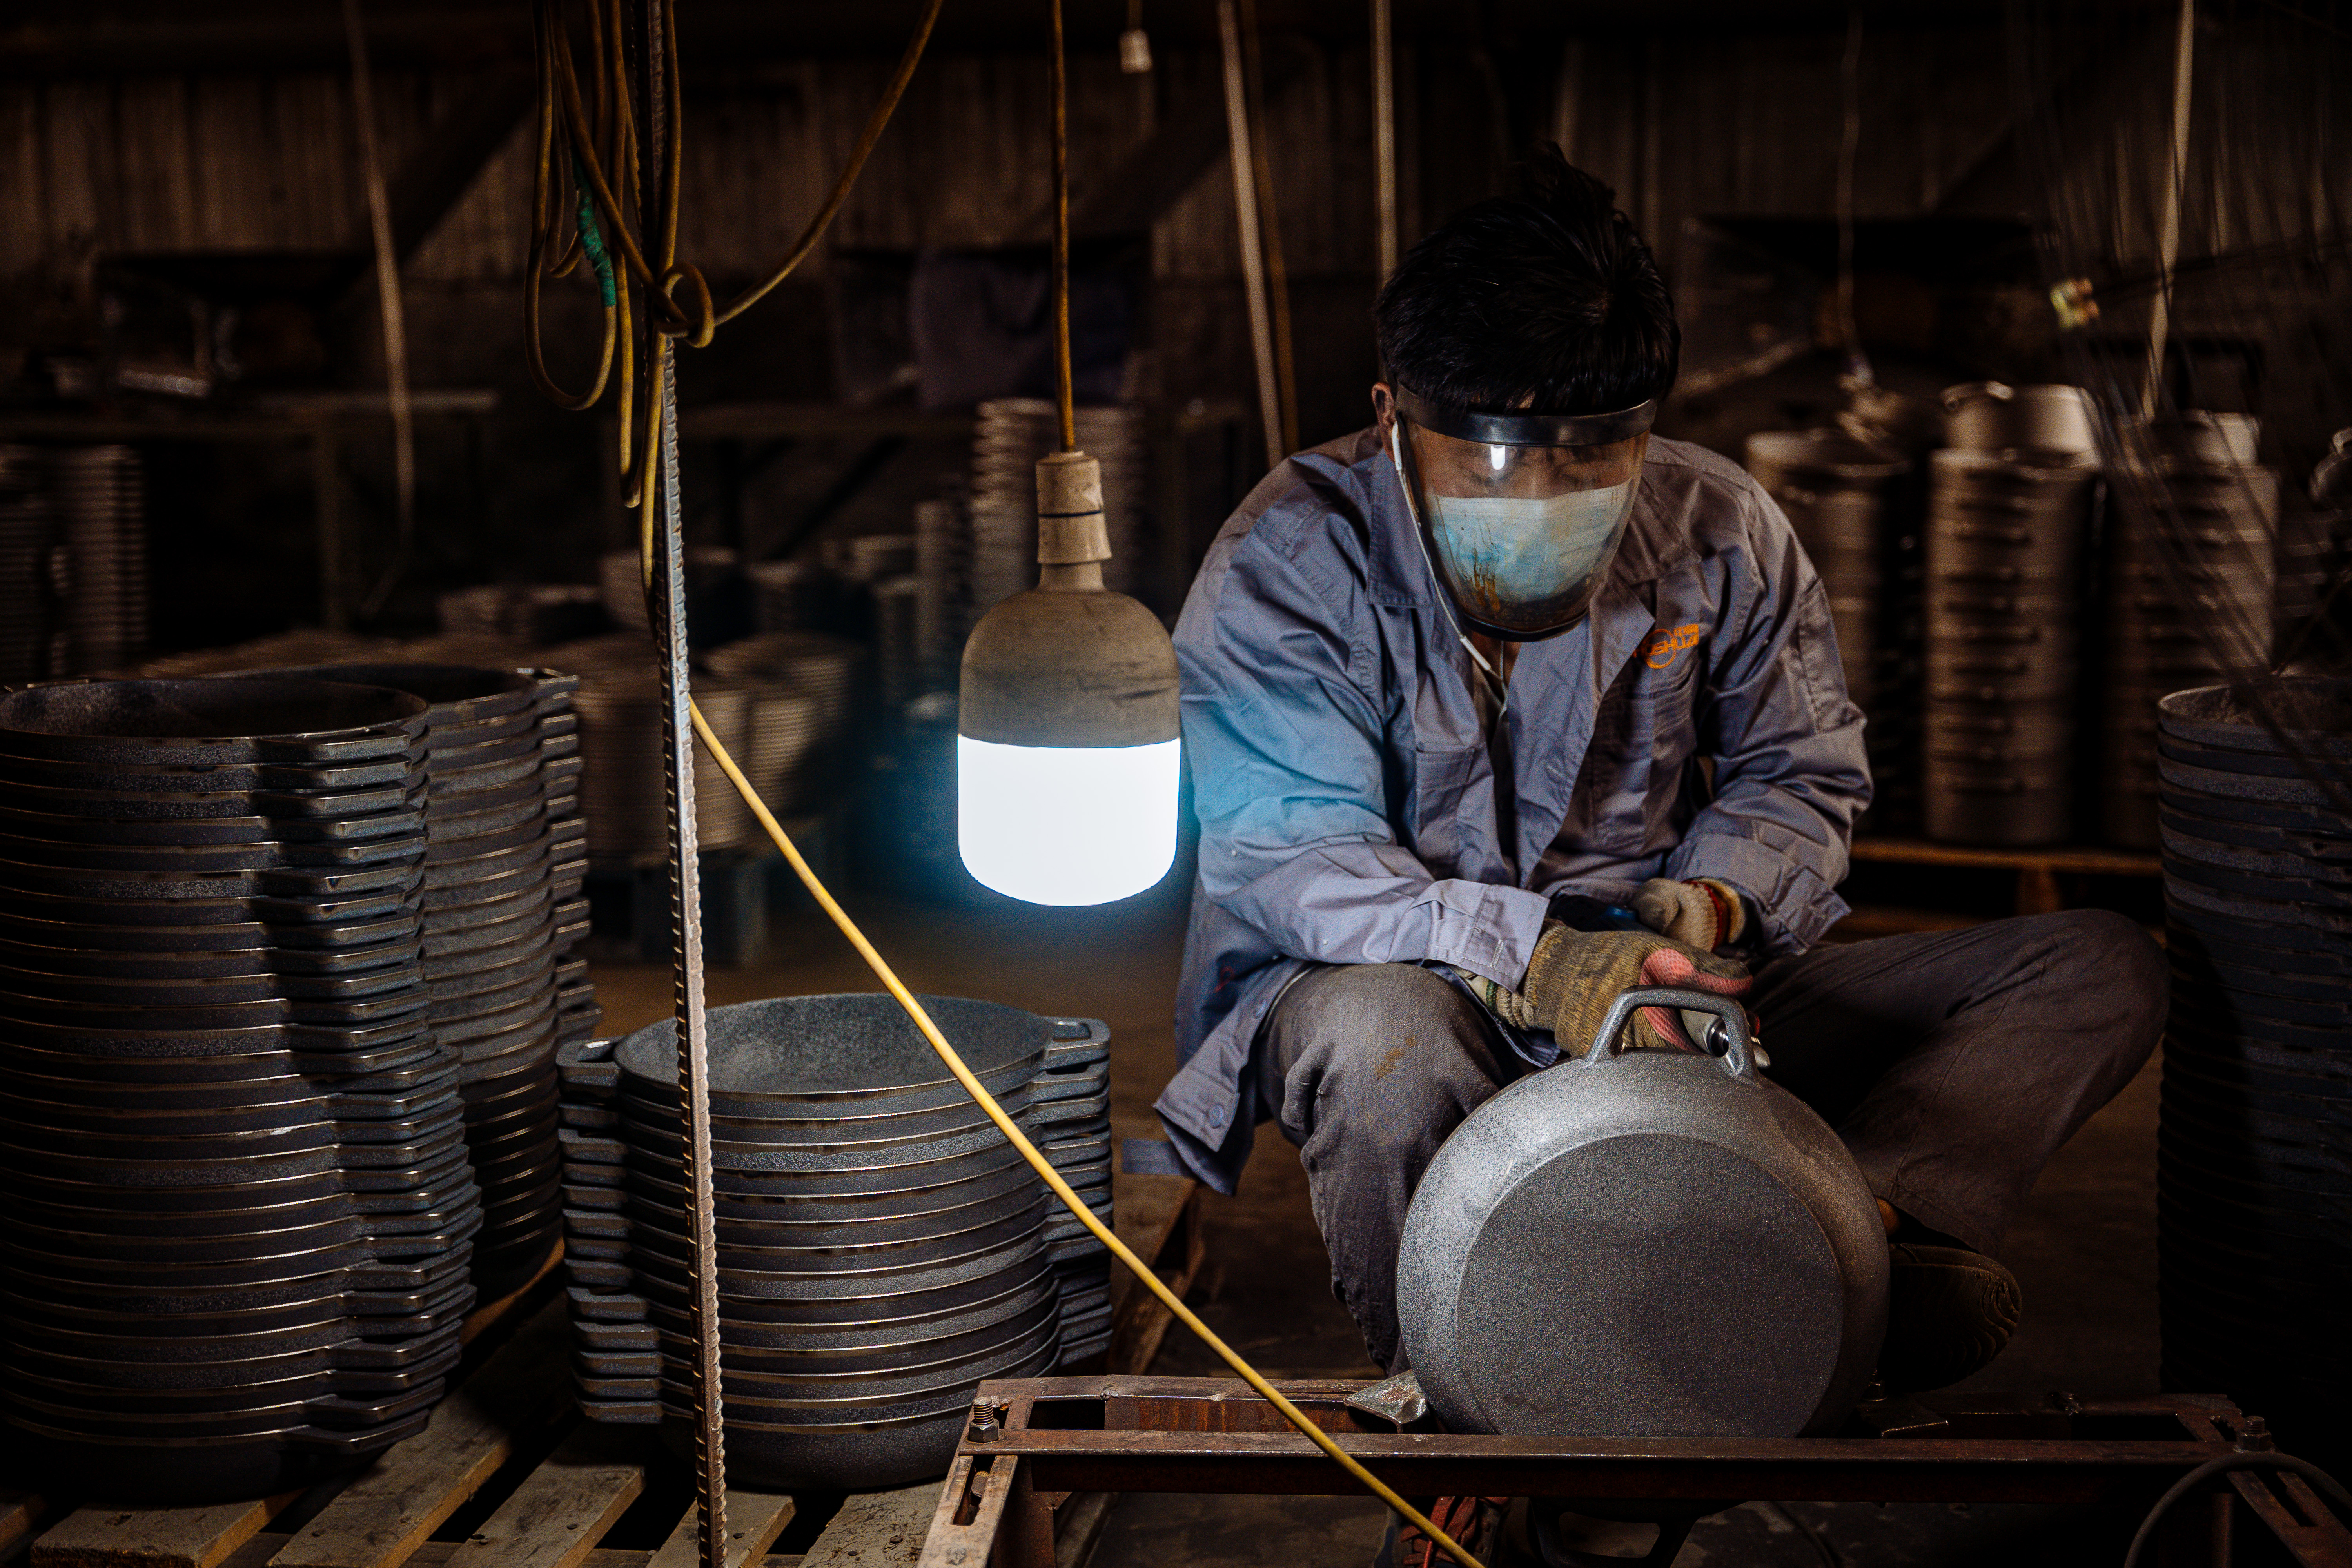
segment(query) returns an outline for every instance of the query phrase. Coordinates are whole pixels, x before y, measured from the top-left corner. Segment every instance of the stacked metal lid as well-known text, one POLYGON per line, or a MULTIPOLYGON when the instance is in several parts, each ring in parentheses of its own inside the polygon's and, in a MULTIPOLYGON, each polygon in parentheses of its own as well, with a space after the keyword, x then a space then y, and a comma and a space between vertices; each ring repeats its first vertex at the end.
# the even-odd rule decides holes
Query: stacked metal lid
POLYGON ((49 483, 68 574, 62 625, 68 646, 61 673, 86 673, 123 668, 145 648, 148 625, 148 575, 142 466, 136 450, 121 445, 60 448, 51 454, 49 483))
MULTIPOLYGON (((971 607, 977 616, 1001 600, 1036 585, 1036 462, 1059 448, 1058 416, 1053 402, 1022 398, 985 401, 977 407, 969 511, 971 607)), ((1076 446, 1101 464, 1105 521, 1114 558, 1105 567, 1105 584, 1116 591, 1131 593, 1139 563, 1139 523, 1145 478, 1143 440, 1137 411, 1123 405, 1083 407, 1076 412, 1076 446)))
MULTIPOLYGON (((643 633, 650 628, 649 615, 645 595, 643 558, 635 550, 608 552, 599 559, 599 584, 605 609, 622 626, 643 633)), ((739 560, 736 551, 720 546, 693 546, 686 552, 685 567, 689 603, 688 625, 693 625, 706 618, 695 613, 696 602, 721 587, 736 573, 739 560)))
POLYGON ((2255 463, 2256 426, 2247 416, 2191 413, 2133 429, 2108 515, 2107 632, 2101 725, 2103 737, 2101 829, 2109 843, 2151 848, 2158 844, 2157 703, 2167 693, 2221 681, 2232 671, 2267 667, 2271 635, 2279 486, 2276 473, 2255 463))
POLYGON ((575 817, 560 827, 548 819, 541 679, 534 672, 404 662, 331 665, 276 672, 283 676, 341 681, 408 692, 424 700, 426 850, 423 887, 422 958, 435 1033, 462 1060, 467 1146, 484 1194, 485 1225, 474 1248, 475 1278, 486 1295, 499 1295, 524 1282, 550 1256, 560 1237, 555 1052, 558 1021, 557 938, 567 901, 578 896, 585 826, 575 817), (559 866, 559 849, 575 852, 559 866))
MULTIPOLYGON (((583 766, 579 793, 591 857, 614 860, 667 852, 662 743, 664 689, 649 646, 637 637, 618 647, 589 653, 585 644, 553 651, 549 657, 577 674, 580 685, 572 696, 583 766)), ((751 841, 756 826, 730 782, 698 736, 693 739, 698 841, 704 850, 738 847, 751 841)), ((701 679, 693 684, 694 700, 729 753, 740 760, 748 749, 752 694, 743 684, 723 679, 701 679)))
MULTIPOLYGON (((1099 1336, 1092 1305, 1063 1306, 1065 1279, 1083 1279, 1045 1187, 945 1069, 889 996, 796 996, 709 1011, 714 1198, 727 1443, 730 1471, 762 1486, 865 1489, 902 1484, 945 1471, 972 1390, 984 1378, 1035 1375, 1059 1363, 1064 1317, 1099 1336)), ((567 1239, 582 1406, 593 1420, 678 1426, 692 1405, 690 1250, 672 1024, 665 1022, 617 1041, 566 1047, 567 1239)), ((1070 1146, 1068 1177, 1089 1183, 1098 1163, 1108 1215, 1108 1158, 1044 1111, 1088 1100, 1108 1039, 1100 1024, 1036 1016, 978 1000, 922 999, 983 1085, 1038 1138, 1070 1146)))
POLYGON ((918 684, 923 690, 952 690, 958 680, 961 648, 970 624, 969 605, 971 536, 965 499, 959 484, 953 492, 918 503, 915 508, 916 648, 918 684))
MULTIPOLYGON (((1084 1039, 1055 1042, 1045 1068, 1034 1080, 1024 1129, 1097 1217, 1107 1226, 1112 1224, 1112 1139, 1108 1108, 1108 1032, 1090 1025, 1084 1039)), ((1059 1285, 1060 1366, 1077 1366, 1107 1352, 1111 1339, 1110 1253, 1076 1217, 1056 1201, 1050 1204, 1046 1241, 1059 1285)))
POLYGON ((1927 540, 1923 824, 1930 837, 1967 844, 2027 845, 2063 841, 2073 830, 2085 543, 2099 476, 2089 403, 2078 388, 1979 384, 1947 393, 1948 447, 1933 454, 1927 540))
POLYGON ((816 809, 837 784, 853 737, 863 658, 856 644, 817 632, 788 631, 760 634, 722 647, 704 656, 703 664, 713 674, 752 691, 754 741, 764 731, 766 764, 776 779, 777 795, 761 791, 772 808, 783 814, 816 809))
POLYGON ((2341 1443, 2341 1409, 2352 1392, 2352 1352, 2342 1332, 2346 1295, 2352 1283, 2352 681, 2292 677, 2264 683, 2258 712, 2224 687, 2173 693, 2159 703, 2160 810, 2172 985, 2158 1138, 2159 1275, 2165 1386, 2221 1390, 2270 1416, 2294 1447, 2341 1443))
POLYGON ((57 584, 53 579, 51 554, 53 524, 37 448, 0 445, 0 683, 23 683, 52 673, 51 629, 56 620, 57 584))
POLYGON ((466 1155, 460 1064, 432 1031, 419 910, 427 856, 421 700, 378 688, 260 679, 62 683, 0 695, 0 1169, 9 1201, 0 1207, 0 1407, 30 1457, 123 1501, 215 1501, 297 1487, 420 1429, 457 1359, 481 1198, 466 1155))
POLYGON ((1917 789, 1918 588, 1920 567, 1915 509, 1907 518, 1904 485, 1913 466, 1903 455, 1833 428, 1754 434, 1746 445, 1746 466, 1784 510, 1827 589, 1848 693, 1870 721, 1865 732, 1874 786, 1874 820, 1916 816, 1917 789))
POLYGON ((574 673, 542 668, 529 670, 534 680, 540 739, 541 773, 551 844, 551 872, 554 901, 554 933, 551 943, 556 960, 558 1045, 588 1038, 599 1032, 603 1016, 580 948, 590 933, 590 911, 583 890, 589 864, 588 825, 581 807, 581 785, 585 765, 575 704, 581 679, 574 673))

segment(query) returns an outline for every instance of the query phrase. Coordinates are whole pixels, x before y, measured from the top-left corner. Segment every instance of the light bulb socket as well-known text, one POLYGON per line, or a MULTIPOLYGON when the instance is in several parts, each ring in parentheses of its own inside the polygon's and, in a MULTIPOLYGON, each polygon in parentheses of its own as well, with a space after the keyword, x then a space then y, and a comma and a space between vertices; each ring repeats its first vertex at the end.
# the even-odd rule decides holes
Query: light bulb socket
POLYGON ((1098 460, 1079 451, 1051 454, 1035 466, 1038 503, 1038 563, 1044 566, 1073 565, 1107 561, 1112 557, 1104 514, 1101 473, 1098 460))

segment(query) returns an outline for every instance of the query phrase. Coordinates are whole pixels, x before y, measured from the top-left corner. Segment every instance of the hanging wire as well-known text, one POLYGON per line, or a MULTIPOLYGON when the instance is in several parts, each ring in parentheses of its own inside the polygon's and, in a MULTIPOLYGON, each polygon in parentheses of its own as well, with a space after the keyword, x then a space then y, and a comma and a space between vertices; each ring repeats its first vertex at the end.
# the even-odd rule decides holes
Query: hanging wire
MULTIPOLYGON (((700 277, 675 264, 679 89, 672 22, 652 39, 661 56, 659 92, 647 81, 649 118, 657 126, 666 119, 666 177, 656 188, 659 267, 646 258, 628 224, 594 144, 628 153, 635 143, 625 108, 615 107, 609 121, 588 113, 561 23, 542 0, 542 87, 561 89, 564 113, 552 122, 564 130, 583 186, 577 233, 555 247, 557 262, 568 265, 571 253, 607 258, 596 276, 614 278, 617 312, 632 279, 645 290, 646 344, 677 335, 706 342, 713 318, 707 289, 699 293, 694 317, 680 311, 671 297, 677 283, 700 277), (616 248, 626 270, 611 263, 616 248)), ((1307 1438, 1383 1502, 1423 1532, 1461 1568, 1484 1568, 1477 1558, 1360 1464, 1201 1320, 1085 1203, 970 1069, 918 1000, 819 879, 689 697, 688 710, 694 731, 803 883, 982 1110, 1070 1213, 1180 1321, 1307 1438)), ((1063 450, 1076 446, 1067 321, 1067 209, 1066 83, 1060 0, 1052 0, 1055 245, 1055 291, 1058 404, 1063 450)), ((546 95, 542 96, 542 151, 534 188, 532 253, 533 268, 547 266, 546 254, 562 231, 546 95)), ((839 205, 928 38, 940 2, 932 0, 916 40, 820 221, 839 205)), ((637 469, 640 497, 651 500, 645 479, 676 454, 661 447, 664 353, 650 353, 646 444, 637 469)), ((613 48, 613 104, 625 105, 618 0, 604 16, 613 48)), ((640 559, 650 588, 657 509, 640 506, 640 559)), ((723 320, 774 285, 814 242, 813 234, 770 281, 716 319, 723 320)), ((635 171, 636 160, 630 155, 616 165, 635 171)), ((539 322, 534 311, 529 323, 534 343, 539 322)), ((623 405, 629 402, 624 357, 623 405)), ((598 116, 605 101, 600 77, 598 116)))
POLYGON ((1051 169, 1053 221, 1051 281, 1056 404, 1060 451, 1076 453, 1075 395, 1069 313, 1069 237, 1066 58, 1061 0, 1050 0, 1051 169))
POLYGON ((1839 331, 1845 357, 1845 376, 1858 387, 1868 387, 1875 379, 1861 341, 1855 311, 1855 185, 1861 132, 1860 94, 1860 67, 1864 37, 1864 16, 1859 3, 1849 6, 1847 30, 1841 71, 1843 121, 1836 178, 1837 271, 1836 294, 1839 331))
POLYGON ((530 247, 524 290, 526 358, 535 384, 559 407, 583 412, 614 391, 618 414, 617 465, 625 505, 642 503, 655 457, 660 377, 652 346, 656 338, 684 338, 691 347, 708 347, 718 326, 736 318, 789 278, 814 249, 845 203, 900 102, 928 47, 944 0, 929 0, 900 59, 824 200, 779 264, 722 306, 716 302, 701 268, 677 259, 683 166, 683 103, 674 12, 661 8, 658 37, 647 40, 656 68, 642 74, 630 71, 622 0, 586 0, 583 7, 593 68, 584 91, 562 0, 537 0, 536 36, 540 84, 530 247), (549 373, 543 354, 542 283, 570 274, 584 256, 593 273, 604 320, 596 372, 585 392, 569 393, 549 373), (641 74, 646 116, 658 112, 667 126, 656 169, 643 170, 629 83, 641 74))

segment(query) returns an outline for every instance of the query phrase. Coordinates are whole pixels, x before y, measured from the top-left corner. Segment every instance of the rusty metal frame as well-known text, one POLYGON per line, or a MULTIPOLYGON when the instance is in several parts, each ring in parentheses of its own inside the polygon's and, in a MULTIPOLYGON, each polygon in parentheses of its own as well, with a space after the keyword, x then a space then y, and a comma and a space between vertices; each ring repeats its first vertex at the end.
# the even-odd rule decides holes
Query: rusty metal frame
MULTIPOLYGON (((1994 1502, 2147 1506, 2199 1464, 2268 1442, 2262 1425, 2216 1395, 2081 1401, 2068 1394, 1953 1396, 1932 1405, 1898 1400, 1864 1405, 1836 1436, 1778 1440, 1602 1439, 1456 1435, 1387 1426, 1343 1402, 1368 1384, 1345 1379, 1281 1382, 1280 1389, 1378 1477, 1407 1496, 1483 1495, 1599 1498, 1994 1502)), ((1358 1487, 1242 1383, 1222 1379, 1091 1376, 982 1383, 919 1563, 926 1568, 1053 1568, 1055 1508, 1071 1493, 1104 1491, 1343 1495, 1358 1487)), ((2168 1561, 2227 1561, 2229 1498, 2241 1498, 2304 1568, 2352 1568, 2352 1531, 2295 1477, 2239 1472, 2213 1478, 2210 1509, 2178 1509, 2168 1561)))

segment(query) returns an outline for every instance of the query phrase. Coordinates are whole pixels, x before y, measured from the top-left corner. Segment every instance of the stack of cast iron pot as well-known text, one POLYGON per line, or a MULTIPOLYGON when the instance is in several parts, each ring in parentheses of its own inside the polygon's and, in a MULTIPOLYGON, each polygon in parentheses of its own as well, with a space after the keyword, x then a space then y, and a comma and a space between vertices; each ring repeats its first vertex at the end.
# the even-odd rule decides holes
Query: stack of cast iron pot
POLYGON ((421 700, 377 688, 261 679, 59 683, 0 696, 0 1173, 9 1201, 0 1207, 0 1408, 29 1458, 71 1476, 77 1492, 135 1502, 217 1501, 296 1488, 419 1430, 456 1360, 481 1200, 466 1153, 460 1063, 434 1036, 420 908, 428 854, 421 700))
POLYGON ((425 700, 425 852, 423 900, 423 961, 436 1035, 462 1058, 468 1152, 484 1192, 485 1226, 475 1246, 475 1279, 487 1296, 497 1296, 526 1281, 552 1253, 561 1233, 557 1128, 558 936, 578 888, 584 824, 549 821, 543 680, 536 672, 416 663, 346 663, 277 673, 404 690, 425 700))
POLYGON ((2160 816, 2172 984, 2158 1140, 2159 1271, 2164 1386, 2221 1391, 2272 1420, 2291 1449, 2338 1466, 2349 1456, 2341 1414, 2352 1392, 2352 1351, 2342 1333, 2352 1268, 2352 681, 2290 676, 2260 689, 2263 714, 2221 686, 2175 693, 2159 703, 2160 816))
POLYGON ((2129 468, 2116 476, 2108 513, 2107 630, 2101 721, 2101 826, 2107 842, 2140 849, 2158 846, 2158 700, 2171 692, 2217 683, 2231 672, 2267 667, 2275 574, 2273 549, 2280 500, 2277 475, 2255 463, 2256 424, 2245 416, 2189 413, 2139 430, 2129 468))
MULTIPOLYGON (((731 1472, 765 1487, 867 1489, 903 1484, 944 1471, 973 1389, 984 1378, 1035 1375, 1064 1363, 1063 1323, 1098 1349, 1108 1331, 1107 1300, 1093 1300, 1102 1260, 1080 1254, 1059 1206, 886 994, 792 997, 709 1011, 715 1210, 727 1447, 731 1472)), ((667 1021, 618 1041, 591 1042, 564 1050, 567 1242, 582 1408, 594 1420, 681 1428, 693 1407, 691 1252, 673 1026, 667 1021)), ((1108 1149, 1092 1111, 1108 1036, 1098 1023, 1046 1019, 981 1001, 925 997, 922 1001, 976 1075, 1108 1221, 1108 1149)))
POLYGON ((1904 455, 1833 428, 1758 433, 1746 445, 1746 467, 1784 510, 1827 590, 1847 692, 1868 720, 1865 736, 1874 785, 1873 824, 1909 823, 1917 809, 1916 714, 1919 675, 1917 646, 1920 563, 1915 518, 1905 486, 1913 466, 1904 455))
POLYGON ((1947 392, 1948 447, 1933 454, 1927 537, 1924 826, 1928 837, 1955 843, 2021 846, 2058 842, 2072 834, 2077 755, 2075 712, 2080 685, 2085 550, 2099 475, 2090 404, 2079 389, 2062 385, 2011 387, 1987 382, 1947 392))

